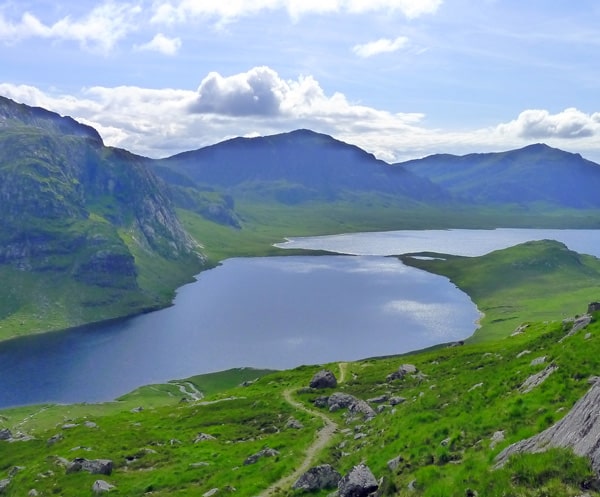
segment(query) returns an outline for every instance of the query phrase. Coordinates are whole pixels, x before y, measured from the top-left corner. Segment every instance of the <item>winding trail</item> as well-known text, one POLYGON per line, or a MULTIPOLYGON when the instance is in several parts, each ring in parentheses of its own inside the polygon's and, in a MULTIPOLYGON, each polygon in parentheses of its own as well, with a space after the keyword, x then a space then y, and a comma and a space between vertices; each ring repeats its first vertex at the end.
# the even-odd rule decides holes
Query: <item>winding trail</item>
MULTIPOLYGON (((263 497, 269 497, 274 496, 278 492, 289 488, 298 478, 312 467, 317 456, 330 442, 332 438, 338 429, 338 425, 325 414, 315 409, 308 408, 303 404, 292 397, 294 389, 290 388, 283 392, 283 397, 291 406, 312 416, 320 418, 324 423, 323 427, 319 429, 313 442, 306 450, 304 459, 294 472, 289 475, 282 478, 273 484, 260 494, 263 497)), ((339 384, 345 380, 347 363, 339 363, 340 375, 339 384)))
POLYGON ((197 401, 204 399, 204 394, 199 390, 196 387, 193 383, 189 382, 184 382, 182 383, 175 383, 182 394, 192 398, 192 400, 197 401))

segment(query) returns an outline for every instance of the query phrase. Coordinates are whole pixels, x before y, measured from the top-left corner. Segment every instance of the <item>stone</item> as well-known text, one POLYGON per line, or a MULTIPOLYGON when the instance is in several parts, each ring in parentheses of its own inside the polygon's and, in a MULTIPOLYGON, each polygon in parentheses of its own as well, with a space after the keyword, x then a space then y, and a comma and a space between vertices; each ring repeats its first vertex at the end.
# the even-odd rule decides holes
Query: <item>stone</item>
POLYGON ((359 464, 353 468, 350 472, 340 479, 338 486, 338 493, 339 497, 366 497, 378 489, 378 483, 370 469, 364 464, 359 464))
POLYGON ((600 431, 600 411, 598 407, 600 403, 600 383, 594 383, 589 390, 560 421, 542 432, 534 436, 511 445, 502 451, 496 458, 496 467, 502 467, 513 454, 524 453, 538 453, 554 447, 571 449, 576 455, 588 458, 591 462, 592 467, 596 473, 600 474, 600 431))
POLYGON ((62 424, 62 429, 66 429, 67 430, 75 428, 79 426, 78 424, 74 423, 68 423, 63 425, 62 424))
POLYGON ((561 343, 568 338, 572 336, 582 329, 586 327, 590 324, 592 317, 588 314, 587 314, 580 317, 576 318, 573 322, 572 326, 568 333, 557 342, 561 343))
POLYGON ((203 494, 202 493, 203 497, 211 497, 218 493, 219 492, 219 488, 212 488, 212 489, 208 491, 203 494))
POLYGON ((418 370, 415 365, 410 364, 404 364, 399 366, 398 370, 390 374, 385 378, 389 382, 394 380, 398 380, 404 378, 408 374, 417 374, 418 370))
POLYGON ((39 496, 39 492, 35 489, 30 489, 27 495, 29 496, 27 497, 35 497, 39 496))
POLYGON ((491 438, 490 449, 494 449, 497 444, 505 440, 505 435, 504 431, 496 431, 492 436, 491 438))
POLYGON ((530 366, 537 366, 542 364, 546 362, 546 356, 542 356, 534 359, 530 362, 530 366))
POLYGON ((10 430, 6 428, 2 429, 0 429, 0 440, 8 440, 12 439, 12 434, 10 430))
POLYGON ((11 482, 11 479, 7 478, 8 479, 4 479, 0 480, 0 494, 5 492, 8 488, 11 482))
POLYGON ((304 428, 304 426, 301 422, 296 419, 292 417, 290 418, 289 418, 286 424, 287 429, 288 428, 295 429, 300 429, 304 428))
POLYGON ((525 355, 531 354, 531 351, 529 350, 523 350, 523 351, 517 354, 516 358, 520 358, 524 356, 525 355))
POLYGON ((85 421, 84 424, 85 427, 90 428, 97 428, 97 424, 95 422, 89 421, 85 421))
POLYGON ((92 491, 96 494, 99 494, 108 492, 115 487, 109 483, 103 480, 97 480, 93 483, 92 487, 92 491))
POLYGON ((47 440, 47 445, 49 446, 53 445, 58 442, 64 438, 62 434, 58 433, 59 434, 54 435, 47 440))
POLYGON ((295 490, 300 490, 306 492, 314 492, 326 489, 331 489, 336 488, 341 478, 340 473, 335 470, 331 465, 326 464, 311 468, 305 473, 299 477, 292 487, 295 490))
POLYGON ((336 392, 329 397, 327 402, 330 412, 334 412, 341 409, 347 408, 350 414, 357 414, 363 416, 365 420, 371 419, 375 417, 376 413, 366 401, 357 398, 349 394, 340 392, 336 392))
POLYGON ((406 400, 406 398, 398 396, 394 396, 389 399, 389 402, 391 406, 395 406, 399 404, 404 403, 406 400))
POLYGON ((267 448, 262 450, 257 453, 250 456, 244 461, 244 465, 248 465, 256 463, 260 459, 264 457, 274 457, 280 454, 277 450, 267 448))
POLYGON ((203 433, 198 433, 198 434, 194 440, 194 443, 197 443, 210 440, 214 440, 217 439, 213 436, 209 434, 203 433))
POLYGON ((393 471, 399 467, 402 462, 404 462, 404 458, 400 455, 392 459, 387 462, 387 466, 390 471, 393 471))
POLYGON ((101 459, 90 460, 83 458, 76 458, 67 465, 66 471, 68 474, 81 471, 86 471, 92 474, 98 474, 111 475, 113 468, 113 460, 101 459))
POLYGON ((551 364, 543 370, 536 374, 532 375, 526 379, 524 383, 518 388, 521 393, 527 393, 534 389, 546 380, 552 373, 559 368, 555 364, 551 364))
POLYGON ((311 388, 319 389, 334 388, 337 386, 337 380, 334 374, 329 370, 321 370, 314 375, 309 384, 311 388))
POLYGON ((388 396, 386 395, 382 395, 380 396, 368 399, 367 398, 367 402, 371 403, 380 404, 385 402, 388 400, 388 396))
POLYGON ((130 410, 131 413, 138 413, 143 411, 144 410, 142 406, 138 406, 130 410))

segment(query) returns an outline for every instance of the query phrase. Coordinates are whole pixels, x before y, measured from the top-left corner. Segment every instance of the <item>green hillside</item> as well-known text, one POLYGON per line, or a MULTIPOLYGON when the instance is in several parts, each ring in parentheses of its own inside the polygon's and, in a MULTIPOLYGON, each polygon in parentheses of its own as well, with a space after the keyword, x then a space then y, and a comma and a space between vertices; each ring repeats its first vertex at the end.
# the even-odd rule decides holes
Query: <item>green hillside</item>
MULTIPOLYGON (((563 317, 563 308, 551 306, 571 294, 571 278, 581 278, 598 269, 593 262, 565 249, 561 244, 546 241, 521 245, 479 258, 449 260, 455 281, 468 281, 475 301, 501 307, 524 286, 539 278, 553 283, 543 321, 532 321, 500 339, 484 319, 479 340, 400 356, 298 368, 280 372, 237 370, 145 387, 109 404, 24 407, 0 411, 0 430, 7 429, 15 441, 0 441, 0 480, 6 479, 5 496, 18 496, 35 489, 38 495, 91 495, 94 482, 100 478, 113 486, 109 494, 133 496, 254 495, 302 495, 291 487, 301 471, 319 464, 329 464, 343 475, 360 463, 366 464, 379 483, 378 496, 564 496, 597 495, 597 477, 588 460, 559 447, 542 454, 518 455, 501 469, 494 469, 496 456, 510 444, 540 432, 562 418, 590 387, 588 379, 600 369, 600 325, 592 315, 581 325, 563 317), (109 475, 66 470, 77 457, 89 460, 109 459, 113 464, 109 475), (337 409, 319 406, 336 391, 365 401, 370 408, 337 409), (337 376, 338 387, 319 390, 307 388, 314 374, 325 366, 337 376), (550 370, 545 380, 531 386, 530 378, 550 370)), ((536 299, 523 302, 522 317, 537 309, 536 299)), ((578 315, 586 311, 586 299, 573 306, 578 315)), ((333 491, 329 489, 314 493, 325 497, 333 491)))

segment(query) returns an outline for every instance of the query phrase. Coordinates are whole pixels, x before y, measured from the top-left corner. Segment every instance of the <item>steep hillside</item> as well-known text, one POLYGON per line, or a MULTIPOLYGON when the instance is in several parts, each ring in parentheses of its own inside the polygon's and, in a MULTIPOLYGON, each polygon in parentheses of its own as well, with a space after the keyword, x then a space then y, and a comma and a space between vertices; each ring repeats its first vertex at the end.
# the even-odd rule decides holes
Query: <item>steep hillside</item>
POLYGON ((543 203, 554 206, 581 209, 596 209, 600 207, 600 198, 597 194, 600 184, 600 165, 582 158, 579 154, 573 154, 541 144, 535 144, 516 150, 498 153, 472 154, 461 156, 442 154, 397 164, 401 167, 430 180, 464 200, 482 205, 489 204, 528 204, 543 203))
POLYGON ((21 329, 43 330, 75 325, 95 320, 138 312, 144 309, 169 303, 166 296, 200 268, 195 242, 181 226, 164 186, 145 166, 141 158, 121 150, 104 147, 101 138, 92 128, 44 110, 23 106, 2 97, 0 101, 0 215, 3 221, 0 227, 0 270, 3 280, 11 283, 0 288, 0 320, 4 323, 0 337, 18 334, 21 329), (151 265, 171 267, 174 275, 152 275, 151 265), (174 270, 185 261, 192 264, 189 269, 174 270))

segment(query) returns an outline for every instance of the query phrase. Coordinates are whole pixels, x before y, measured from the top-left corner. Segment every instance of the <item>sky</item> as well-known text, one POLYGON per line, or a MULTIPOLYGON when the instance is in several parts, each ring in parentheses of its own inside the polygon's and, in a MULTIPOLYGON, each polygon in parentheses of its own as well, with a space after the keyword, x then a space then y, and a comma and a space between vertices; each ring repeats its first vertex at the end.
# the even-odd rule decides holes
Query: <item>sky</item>
POLYGON ((260 136, 307 128, 356 145, 391 163, 438 153, 460 154, 509 150, 540 141, 600 162, 600 2, 593 0, 136 0, 124 1, 0 0, 0 94, 21 103, 43 107, 96 127, 107 145, 124 148, 134 153, 157 158, 199 148, 238 136, 260 136))

